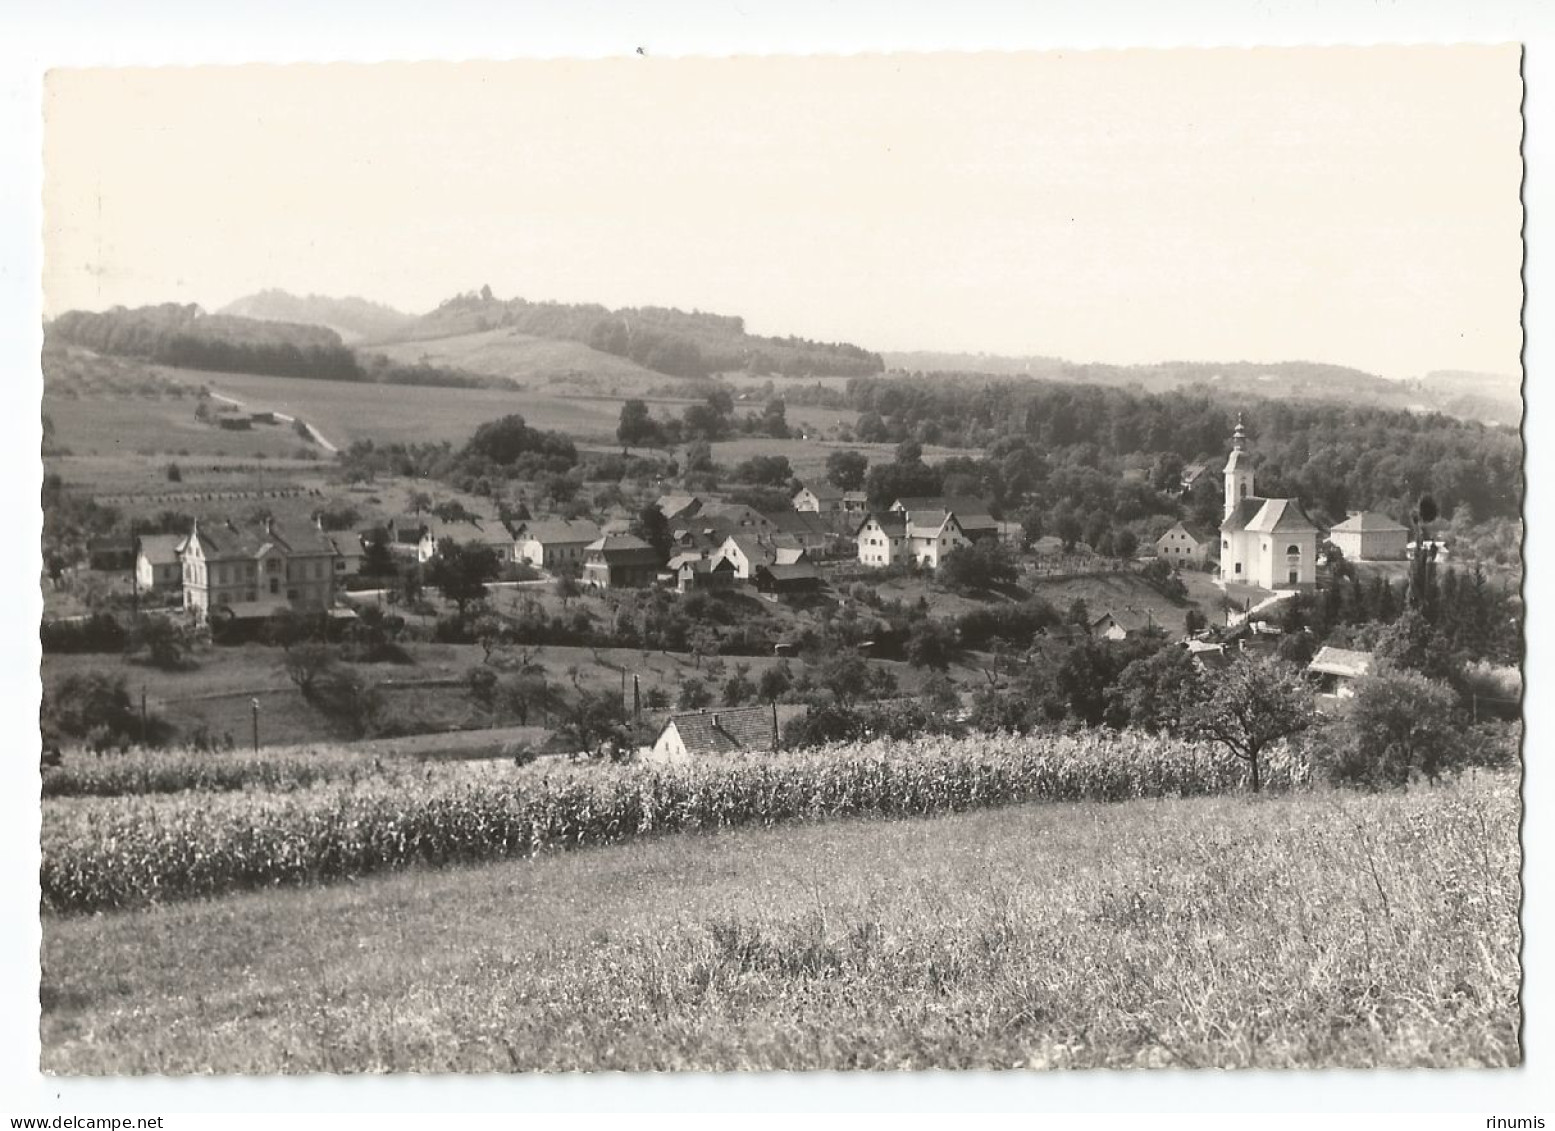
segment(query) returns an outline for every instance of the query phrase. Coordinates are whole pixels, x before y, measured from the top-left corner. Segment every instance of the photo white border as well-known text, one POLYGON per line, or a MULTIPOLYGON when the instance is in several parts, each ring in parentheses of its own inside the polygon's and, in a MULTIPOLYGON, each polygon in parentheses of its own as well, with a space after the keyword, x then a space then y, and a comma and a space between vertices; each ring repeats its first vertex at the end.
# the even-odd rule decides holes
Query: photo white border
MULTIPOLYGON (((0 1116, 90 1112, 644 1110, 1025 1110, 1059 1112, 1256 1111, 1472 1113, 1475 1127, 1488 1115, 1544 1114, 1555 1126, 1555 1056, 1550 1045, 1548 907, 1525 879, 1525 1068, 1499 1072, 1111 1072, 624 1076, 79 1080, 38 1074, 36 885, 39 818, 33 750, 38 692, 37 500, 41 329, 41 74, 49 66, 612 56, 644 51, 654 56, 1161 46, 1496 42, 1525 43, 1527 297, 1525 309, 1528 437, 1551 410, 1537 392, 1555 352, 1538 328, 1555 326, 1555 244, 1539 225, 1555 219, 1555 5, 1524 0, 1394 6, 1337 2, 1187 3, 1066 2, 1045 4, 791 3, 748 7, 737 3, 522 5, 449 0, 432 7, 403 0, 325 5, 294 0, 244 6, 169 0, 133 5, 66 1, 0 16, 0 278, 4 483, 15 554, 0 556, 9 646, 0 660, 0 686, 7 733, 17 737, 5 758, 3 888, 11 922, 0 953, 7 974, 0 982, 0 1116)), ((1549 450, 1528 444, 1528 680, 1542 691, 1551 617, 1537 569, 1553 517, 1549 450)), ((1526 810, 1537 815, 1550 800, 1549 773, 1540 771, 1541 739, 1550 735, 1550 708, 1537 691, 1528 700, 1526 810)), ((1537 819, 1525 821, 1525 876, 1551 876, 1549 841, 1537 819)))

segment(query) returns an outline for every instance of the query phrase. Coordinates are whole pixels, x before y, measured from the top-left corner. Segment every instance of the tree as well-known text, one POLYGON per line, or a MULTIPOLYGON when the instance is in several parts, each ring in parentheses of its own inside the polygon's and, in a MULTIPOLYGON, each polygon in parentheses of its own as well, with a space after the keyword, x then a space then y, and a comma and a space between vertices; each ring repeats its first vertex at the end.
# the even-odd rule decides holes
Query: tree
POLYGON ((1195 635, 1208 627, 1208 621, 1205 614, 1195 605, 1187 610, 1184 617, 1184 626, 1186 634, 1195 635))
POLYGON ((1208 689, 1201 669, 1185 648, 1167 646, 1149 656, 1130 663, 1107 693, 1110 700, 1109 714, 1115 723, 1131 725, 1156 733, 1178 734, 1207 697, 1208 689))
POLYGON ((856 653, 850 651, 835 655, 822 666, 818 680, 819 686, 829 689, 840 703, 846 707, 865 695, 869 688, 869 668, 864 659, 856 653))
POLYGON ((895 463, 902 465, 918 465, 923 463, 923 445, 914 439, 906 439, 897 445, 894 455, 895 463))
POLYGON ((960 697, 956 684, 944 672, 935 672, 925 681, 920 690, 920 697, 932 712, 943 717, 959 710, 961 705, 960 697))
POLYGON ((712 701, 712 694, 704 680, 694 677, 689 677, 680 684, 677 696, 677 705, 683 710, 694 710, 710 705, 712 701))
POLYGON ((50 687, 43 696, 40 721, 45 740, 51 742, 64 738, 81 740, 89 749, 100 752, 112 748, 125 748, 137 740, 150 745, 160 741, 166 728, 160 722, 142 735, 141 720, 133 704, 123 676, 96 671, 83 671, 66 675, 50 687))
POLYGON ((653 547, 661 562, 667 560, 674 546, 674 538, 668 520, 661 509, 654 503, 648 503, 639 510, 630 527, 630 532, 653 547))
POLYGON ((320 680, 333 670, 335 658, 334 651, 327 644, 307 643, 294 646, 286 652, 283 664, 287 676, 298 688, 305 699, 312 699, 320 680))
POLYGON ((859 451, 842 450, 829 453, 826 463, 827 480, 834 486, 845 491, 857 491, 863 487, 869 464, 868 458, 859 451))
POLYGON ((655 446, 662 439, 660 426, 650 415, 647 404, 639 398, 625 401, 622 407, 616 434, 624 448, 655 446))
POLYGON ((690 473, 705 472, 711 472, 715 470, 711 445, 705 440, 699 439, 693 441, 687 445, 685 455, 685 463, 686 471, 690 473))
POLYGON ((722 698, 724 706, 738 706, 747 702, 757 694, 757 686, 749 679, 749 664, 741 664, 736 666, 735 670, 725 683, 722 690, 722 698))
POLYGON ((431 495, 422 491, 411 492, 408 501, 413 513, 418 516, 431 509, 433 503, 431 495))
POLYGON ((954 549, 942 562, 939 572, 940 579, 950 588, 956 590, 983 590, 1013 583, 1018 575, 1016 566, 1007 550, 996 538, 985 538, 971 545, 954 549))
POLYGON ((1194 713, 1186 728, 1224 745, 1232 755, 1249 764, 1253 792, 1261 791, 1262 754, 1272 743, 1307 729, 1317 721, 1311 691, 1296 673, 1278 660, 1262 657, 1242 657, 1217 675, 1208 698, 1194 713))
POLYGON ((763 670, 757 682, 757 693, 762 700, 773 704, 791 689, 793 681, 792 672, 786 660, 763 670))
POLYGON ((166 467, 166 477, 169 482, 178 483, 182 483, 182 474, 181 469, 176 462, 170 462, 166 467))
POLYGON ((907 659, 912 666, 944 672, 948 670, 957 650, 955 630, 940 621, 924 618, 912 626, 906 646, 907 659))
POLYGON ((1442 772, 1464 761, 1465 745, 1461 713, 1452 689, 1415 671, 1385 669, 1356 681, 1355 691, 1337 742, 1329 754, 1327 773, 1336 782, 1369 786, 1405 786, 1416 771, 1435 784, 1442 772))
POLYGON ((456 540, 445 538, 438 543, 437 550, 427 567, 427 580, 442 592, 443 596, 456 604, 459 616, 463 618, 470 603, 483 599, 487 596, 486 583, 499 575, 499 565, 495 552, 488 547, 472 544, 459 544, 456 540))
POLYGON ((192 646, 188 630, 182 625, 164 616, 147 615, 139 619, 130 635, 130 648, 134 651, 145 651, 149 662, 154 666, 169 671, 181 669, 186 666, 192 646))
POLYGON ((569 570, 557 569, 553 589, 565 609, 570 601, 580 596, 583 591, 581 586, 573 571, 569 570))
POLYGON ((358 572, 364 576, 376 578, 391 578, 398 571, 389 543, 389 537, 386 529, 379 527, 369 532, 363 539, 363 558, 358 572))

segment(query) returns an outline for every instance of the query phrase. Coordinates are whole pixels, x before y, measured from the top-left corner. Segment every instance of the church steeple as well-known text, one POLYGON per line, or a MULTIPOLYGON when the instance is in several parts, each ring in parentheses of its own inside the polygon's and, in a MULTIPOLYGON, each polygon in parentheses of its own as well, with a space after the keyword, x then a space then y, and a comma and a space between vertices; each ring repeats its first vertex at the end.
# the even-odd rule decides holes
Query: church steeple
POLYGON ((1246 452, 1246 430, 1240 412, 1232 438, 1232 450, 1226 464, 1224 475, 1225 490, 1223 520, 1229 518, 1241 500, 1254 495, 1254 478, 1250 460, 1246 452))

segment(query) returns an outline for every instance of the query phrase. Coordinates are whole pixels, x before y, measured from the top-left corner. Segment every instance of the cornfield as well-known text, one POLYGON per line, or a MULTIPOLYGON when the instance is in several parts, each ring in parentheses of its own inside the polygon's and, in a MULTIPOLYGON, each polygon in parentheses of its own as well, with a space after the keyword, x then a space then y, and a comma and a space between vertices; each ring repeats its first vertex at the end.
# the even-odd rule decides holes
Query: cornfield
MULTIPOLYGON (((716 759, 684 766, 588 766, 543 773, 514 769, 507 777, 428 768, 421 777, 338 778, 288 792, 200 793, 57 799, 44 805, 42 898, 45 909, 63 913, 103 910, 266 887, 334 881, 413 866, 442 866, 532 856, 541 852, 612 843, 645 835, 856 816, 911 817, 1031 801, 1108 801, 1211 794, 1242 788, 1245 767, 1216 748, 1138 735, 991 737, 849 744, 800 755, 716 759)), ((1298 757, 1274 754, 1264 770, 1270 789, 1306 784, 1308 772, 1298 757)))

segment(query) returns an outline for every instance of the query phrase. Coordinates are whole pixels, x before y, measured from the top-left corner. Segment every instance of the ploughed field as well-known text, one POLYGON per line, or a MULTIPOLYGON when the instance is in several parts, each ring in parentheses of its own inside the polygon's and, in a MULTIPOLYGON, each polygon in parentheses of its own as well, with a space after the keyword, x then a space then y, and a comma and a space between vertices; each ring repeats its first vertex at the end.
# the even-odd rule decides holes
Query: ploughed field
POLYGON ((1078 737, 867 744, 815 754, 720 760, 690 768, 450 764, 370 766, 341 755, 235 760, 217 781, 173 760, 126 771, 99 796, 49 798, 44 805, 43 1068, 66 1073, 1162 1066, 1459 1066, 1519 1064, 1519 799, 1514 776, 1484 774, 1402 793, 1364 795, 1311 786, 1293 759, 1271 774, 1281 789, 1255 798, 1210 750, 1150 739, 1078 737))

